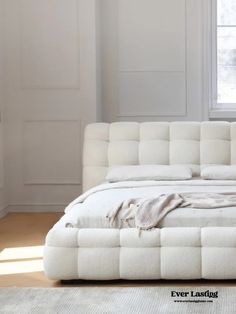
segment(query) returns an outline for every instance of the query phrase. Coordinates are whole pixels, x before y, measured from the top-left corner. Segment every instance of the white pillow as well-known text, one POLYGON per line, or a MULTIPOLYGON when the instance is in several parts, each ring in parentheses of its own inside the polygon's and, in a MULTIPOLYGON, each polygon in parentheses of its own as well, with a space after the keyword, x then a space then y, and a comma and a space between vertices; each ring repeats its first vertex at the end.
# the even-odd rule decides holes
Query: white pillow
POLYGON ((236 165, 232 166, 212 166, 206 167, 201 170, 201 176, 203 179, 214 180, 236 180, 236 165))
POLYGON ((129 181, 155 180, 187 180, 192 178, 192 171, 190 167, 178 165, 139 165, 135 166, 120 166, 114 167, 109 170, 107 175, 106 180, 110 182, 129 181))

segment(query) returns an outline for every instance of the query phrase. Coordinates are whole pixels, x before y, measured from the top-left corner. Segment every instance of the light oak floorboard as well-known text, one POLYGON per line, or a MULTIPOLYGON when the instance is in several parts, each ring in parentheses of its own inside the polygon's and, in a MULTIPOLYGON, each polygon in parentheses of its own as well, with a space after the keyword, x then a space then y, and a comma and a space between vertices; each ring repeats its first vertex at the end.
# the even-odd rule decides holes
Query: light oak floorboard
POLYGON ((62 215, 62 213, 11 213, 1 219, 0 219, 0 287, 56 287, 85 286, 89 287, 98 286, 102 287, 105 286, 121 286, 125 287, 136 286, 187 286, 191 287, 196 286, 236 286, 236 281, 209 281, 205 280, 189 281, 122 281, 101 282, 93 281, 78 281, 64 282, 48 280, 42 271, 23 272, 17 273, 19 271, 20 263, 25 261, 29 263, 36 261, 42 262, 42 256, 30 256, 25 257, 20 255, 20 253, 15 256, 8 256, 4 260, 4 253, 7 249, 10 253, 15 248, 42 246, 44 244, 45 236, 49 230, 62 215), (5 273, 1 269, 6 269, 6 264, 11 264, 12 262, 14 266, 11 270, 4 271, 8 274, 2 274, 5 273))

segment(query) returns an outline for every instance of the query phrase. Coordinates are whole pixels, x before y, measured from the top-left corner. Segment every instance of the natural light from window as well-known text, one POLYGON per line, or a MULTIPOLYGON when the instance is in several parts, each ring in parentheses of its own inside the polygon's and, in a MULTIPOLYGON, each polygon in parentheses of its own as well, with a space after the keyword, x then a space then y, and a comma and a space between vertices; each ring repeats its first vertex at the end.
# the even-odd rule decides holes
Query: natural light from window
POLYGON ((217 0, 217 92, 217 105, 226 108, 228 103, 228 109, 236 108, 236 0, 217 0))
POLYGON ((43 254, 43 246, 31 246, 27 247, 23 247, 7 248, 3 249, 0 253, 0 275, 6 275, 23 273, 27 273, 43 271, 43 262, 42 258, 43 254))

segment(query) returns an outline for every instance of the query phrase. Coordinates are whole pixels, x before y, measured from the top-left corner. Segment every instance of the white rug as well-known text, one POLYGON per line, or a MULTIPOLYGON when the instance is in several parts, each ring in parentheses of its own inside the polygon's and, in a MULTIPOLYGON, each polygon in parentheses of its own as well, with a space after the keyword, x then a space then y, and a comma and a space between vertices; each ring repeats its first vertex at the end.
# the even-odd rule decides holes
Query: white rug
POLYGON ((0 314, 50 314, 79 313, 83 314, 90 313, 129 313, 134 314, 141 313, 145 314, 154 313, 174 313, 185 314, 205 313, 210 314, 225 313, 236 313, 236 288, 204 287, 194 288, 170 287, 136 287, 132 288, 120 287, 113 288, 109 287, 102 288, 96 287, 77 287, 73 288, 0 288, 0 314), (187 296, 176 296, 181 292, 188 292, 187 296), (203 296, 196 296, 196 292, 204 294, 203 296))

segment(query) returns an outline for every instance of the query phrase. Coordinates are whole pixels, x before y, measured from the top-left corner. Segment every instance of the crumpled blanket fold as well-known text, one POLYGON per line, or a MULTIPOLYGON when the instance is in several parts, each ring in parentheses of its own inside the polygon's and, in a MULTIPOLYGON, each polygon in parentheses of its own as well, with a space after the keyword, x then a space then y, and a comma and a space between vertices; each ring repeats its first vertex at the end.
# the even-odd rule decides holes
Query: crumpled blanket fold
POLYGON ((124 201, 107 213, 107 218, 112 226, 116 219, 118 220, 121 226, 126 223, 128 226, 131 219, 135 220, 135 226, 140 230, 148 230, 158 226, 159 222, 171 211, 179 207, 205 208, 205 209, 236 206, 236 193, 184 193, 180 194, 176 193, 164 194, 151 198, 132 198, 124 201))

